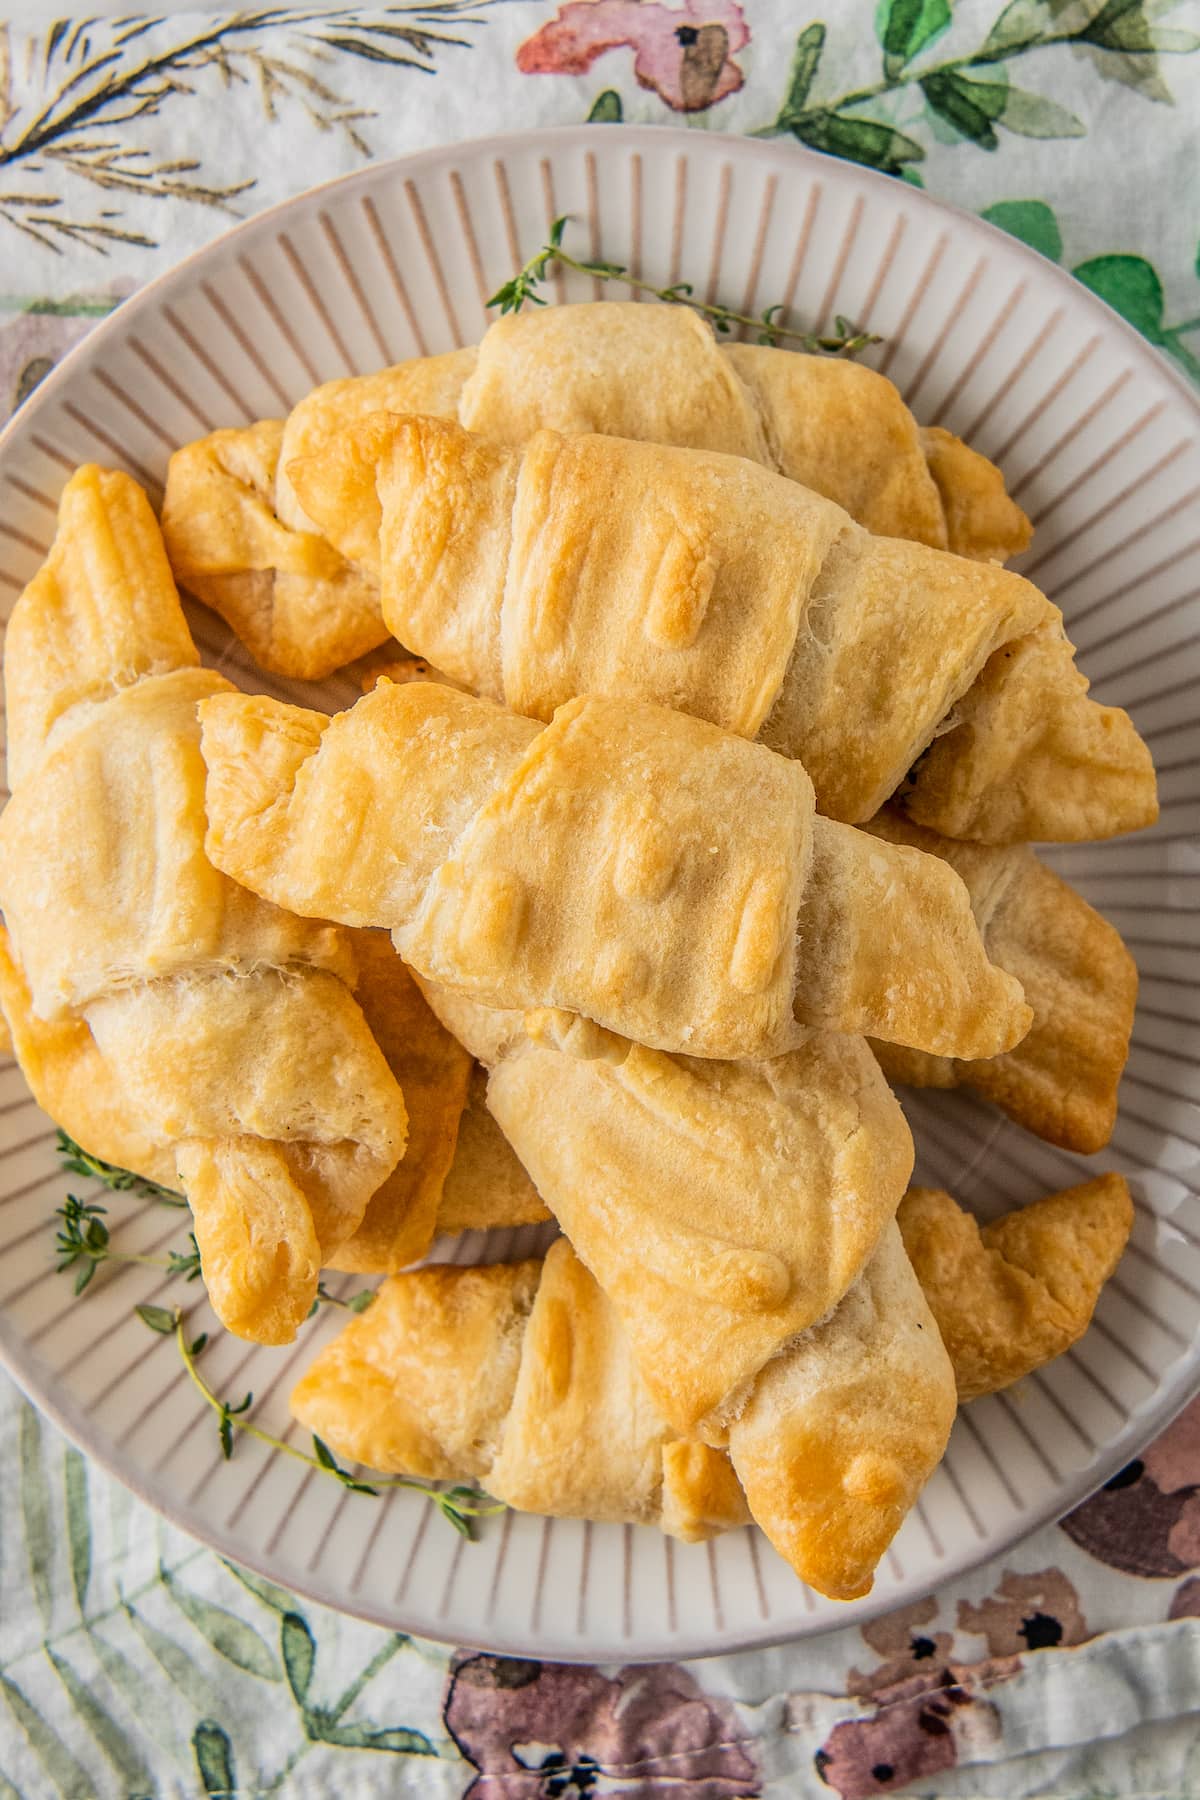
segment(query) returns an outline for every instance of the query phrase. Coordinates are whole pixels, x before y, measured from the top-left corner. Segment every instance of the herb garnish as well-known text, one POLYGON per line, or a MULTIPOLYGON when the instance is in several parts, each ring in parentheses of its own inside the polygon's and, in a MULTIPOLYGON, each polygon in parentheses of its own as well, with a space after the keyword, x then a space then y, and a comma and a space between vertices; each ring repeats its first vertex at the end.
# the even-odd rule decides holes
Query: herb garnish
POLYGON ((561 247, 569 215, 554 219, 547 241, 487 303, 488 307, 499 307, 501 314, 519 311, 524 304, 546 305, 544 298, 535 292, 552 265, 558 264, 601 281, 616 281, 633 291, 652 294, 666 303, 686 305, 708 319, 719 334, 729 334, 736 326, 756 329, 759 343, 776 347, 783 338, 796 343, 806 351, 850 357, 869 345, 882 341, 877 336, 858 330, 840 314, 835 319, 835 335, 824 336, 783 327, 776 319, 784 309, 780 303, 768 307, 759 315, 745 314, 716 303, 696 299, 691 283, 682 282, 661 288, 632 275, 624 265, 577 259, 561 247))
POLYGON ((189 1234, 190 1252, 169 1251, 166 1257, 121 1252, 111 1248, 109 1230, 103 1222, 107 1210, 97 1204, 86 1203, 74 1195, 68 1195, 65 1205, 54 1215, 65 1221, 57 1234, 58 1273, 76 1266, 74 1292, 77 1297, 87 1288, 99 1264, 104 1261, 115 1261, 165 1269, 171 1275, 182 1275, 190 1282, 201 1275, 200 1255, 194 1234, 189 1234))
POLYGON ((128 1191, 141 1194, 160 1203, 182 1209, 188 1204, 182 1193, 167 1188, 127 1169, 108 1163, 84 1150, 71 1136, 60 1128, 57 1132, 56 1149, 65 1170, 100 1182, 113 1191, 128 1191))
POLYGON ((424 1494, 439 1510, 457 1532, 469 1539, 473 1537, 473 1519, 505 1511, 502 1504, 479 1504, 484 1497, 478 1489, 461 1484, 442 1492, 420 1481, 404 1476, 386 1477, 373 1484, 362 1481, 340 1465, 329 1447, 314 1433, 312 1455, 264 1431, 247 1417, 254 1398, 250 1391, 236 1404, 215 1395, 197 1368, 196 1361, 208 1343, 207 1333, 189 1342, 180 1311, 145 1304, 135 1309, 148 1328, 162 1335, 173 1337, 190 1378, 208 1405, 218 1415, 218 1433, 223 1455, 227 1461, 233 1456, 235 1433, 244 1433, 334 1479, 350 1491, 378 1497, 381 1488, 405 1488, 424 1494))

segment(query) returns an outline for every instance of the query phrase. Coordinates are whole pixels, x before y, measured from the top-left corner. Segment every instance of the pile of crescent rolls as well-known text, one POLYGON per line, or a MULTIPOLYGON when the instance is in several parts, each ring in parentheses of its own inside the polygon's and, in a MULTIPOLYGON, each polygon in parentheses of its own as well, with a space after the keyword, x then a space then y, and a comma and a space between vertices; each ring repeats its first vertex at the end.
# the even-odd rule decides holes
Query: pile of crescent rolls
POLYGON ((387 1276, 371 1305, 318 1354, 292 1394, 292 1411, 341 1457, 392 1473, 478 1483, 499 1501, 538 1513, 653 1524, 688 1542, 754 1521, 803 1580, 835 1598, 857 1597, 943 1454, 958 1405, 1026 1376, 1080 1338, 1128 1240, 1133 1207, 1121 1176, 1099 1175, 981 1225, 946 1192, 911 1186, 914 1143, 890 1083, 969 1088, 1054 1146, 1090 1155, 1109 1141, 1132 1027, 1137 971, 1117 932, 1029 848, 1132 832, 1158 817, 1153 763, 1127 714, 1093 701, 1055 605, 1005 564, 1031 535, 997 468, 945 431, 920 429, 889 381, 853 362, 718 341, 686 307, 594 302, 503 317, 475 347, 319 387, 283 419, 213 433, 173 455, 160 521, 128 475, 87 465, 67 482, 49 557, 16 603, 4 648, 11 798, 0 817, 0 1000, 16 1056, 39 1103, 90 1153, 186 1193, 212 1305, 230 1331, 265 1345, 292 1341, 328 1268, 387 1276), (178 590, 216 610, 270 675, 314 682, 358 659, 363 697, 335 715, 238 689, 199 660, 178 590), (439 1235, 553 1220, 562 1228, 545 1257, 473 1266, 422 1261, 439 1235))

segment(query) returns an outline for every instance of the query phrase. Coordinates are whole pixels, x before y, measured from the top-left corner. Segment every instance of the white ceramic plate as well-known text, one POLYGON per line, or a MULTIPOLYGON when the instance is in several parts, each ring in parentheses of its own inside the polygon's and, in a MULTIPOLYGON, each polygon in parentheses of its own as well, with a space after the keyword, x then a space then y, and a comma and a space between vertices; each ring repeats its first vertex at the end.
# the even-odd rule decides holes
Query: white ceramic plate
MULTIPOLYGON (((1142 968, 1141 1002, 1118 1127, 1108 1152, 1085 1161, 1051 1149, 962 1095, 905 1096, 920 1150, 919 1174, 990 1214, 1112 1166, 1130 1175, 1138 1210, 1132 1245, 1082 1344, 1013 1392, 972 1405, 866 1601, 840 1608, 804 1589, 755 1531, 743 1530, 704 1547, 683 1547, 649 1530, 504 1515, 466 1545, 416 1496, 364 1499, 243 1438, 230 1464, 168 1341, 150 1337, 131 1309, 142 1300, 203 1302, 145 1270, 102 1271, 82 1300, 53 1269, 54 1212, 66 1190, 49 1129, 11 1064, 0 1069, 0 1352, 26 1390, 78 1443, 153 1505, 224 1553, 318 1600, 424 1636, 555 1658, 629 1659, 702 1654, 819 1631, 891 1607, 990 1556, 1087 1494, 1130 1458, 1197 1388, 1200 1320, 1200 961, 1200 727, 1194 695, 1200 675, 1200 409, 1151 349, 1072 280, 1007 237, 898 183, 792 147, 675 131, 596 127, 539 132, 434 150, 339 181, 253 219, 123 305, 42 385, 0 441, 0 602, 5 613, 45 552, 65 475, 82 460, 119 463, 156 490, 172 447, 213 427, 281 413, 318 381, 479 339, 488 295, 538 246, 553 215, 574 215, 574 242, 662 283, 681 279, 746 311, 780 300, 810 328, 841 312, 884 338, 867 358, 896 381, 923 422, 948 424, 999 462, 1038 530, 1024 567, 1061 605, 1100 698, 1129 706, 1160 763, 1162 822, 1136 838, 1051 853, 1050 860, 1121 927, 1142 968)), ((223 1335, 204 1357, 207 1378, 231 1398, 253 1388, 261 1421, 284 1432, 289 1384, 338 1319, 319 1318, 288 1351, 262 1350, 223 1335)), ((182 1215, 111 1197, 121 1248, 161 1247, 184 1238, 182 1215)), ((212 614, 193 614, 202 649, 251 685, 288 692, 253 672, 212 614)), ((443 1243, 434 1253, 476 1261, 529 1253, 529 1232, 443 1243)), ((591 298, 591 281, 552 281, 552 297, 591 298)), ((322 689, 323 704, 347 704, 356 691, 345 680, 322 689)))

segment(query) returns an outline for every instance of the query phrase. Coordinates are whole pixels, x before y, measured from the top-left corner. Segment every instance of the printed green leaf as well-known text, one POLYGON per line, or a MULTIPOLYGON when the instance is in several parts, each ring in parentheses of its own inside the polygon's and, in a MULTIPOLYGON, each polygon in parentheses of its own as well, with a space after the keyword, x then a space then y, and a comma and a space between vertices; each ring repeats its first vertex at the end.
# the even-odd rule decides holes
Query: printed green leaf
POLYGON ((227 1570, 248 1590, 265 1604, 280 1613, 295 1613, 296 1607, 295 1596, 261 1576, 222 1558, 227 1570))
POLYGON ((50 1514, 50 1499, 42 1455, 42 1435, 39 1415, 31 1405, 23 1403, 20 1410, 19 1452, 20 1464, 20 1487, 25 1540, 32 1585, 44 1626, 49 1629, 54 1608, 50 1576, 53 1552, 53 1538, 50 1514))
POLYGON ((206 1792, 210 1797, 227 1796, 234 1800, 237 1793, 236 1773, 232 1746, 227 1733, 215 1720, 206 1717, 197 1724, 192 1740, 198 1770, 206 1792))
POLYGON ((50 1781, 64 1800, 77 1800, 94 1792, 94 1784, 63 1741, 16 1685, 6 1676, 0 1674, 0 1687, 9 1708, 43 1767, 50 1781))
POLYGON ((876 121, 824 112, 803 114, 790 128, 795 136, 810 147, 892 174, 896 174, 905 163, 923 160, 925 152, 920 144, 893 128, 876 121))
POLYGON ((1195 50, 1200 43, 1193 33, 1167 30, 1151 24, 1145 7, 1136 0, 1107 0, 1084 25, 1075 40, 1103 80, 1119 82, 1153 103, 1171 104, 1172 95, 1161 73, 1157 52, 1177 54, 1195 50))
POLYGON ((1073 269, 1074 276, 1107 303, 1153 343, 1161 343, 1164 296, 1161 282, 1153 266, 1143 258, 1131 255, 1115 254, 1092 258, 1073 269))
POLYGON ((980 213, 983 219, 1014 236, 1053 261, 1060 261, 1063 247, 1061 233, 1055 213, 1045 202, 1037 200, 1018 200, 997 203, 980 213))
POLYGON ((1094 9, 1095 0, 1031 0, 1011 0, 995 20, 980 51, 982 57, 997 60, 1013 51, 1035 44, 1045 36, 1074 29, 1087 23, 1089 12, 1094 9))
MULTIPOLYGON (((94 1627, 86 1626, 88 1640, 112 1687, 121 1695, 136 1717, 143 1732, 152 1736, 165 1749, 173 1748, 176 1736, 161 1693, 123 1653, 94 1627)), ((171 1708, 176 1704, 172 1696, 168 1703, 171 1708)))
POLYGON ((274 1652, 255 1629, 232 1613, 185 1588, 169 1570, 160 1565, 160 1577, 175 1605, 218 1654, 248 1672, 268 1681, 280 1681, 283 1674, 274 1652))
POLYGON ((1005 83, 974 82, 953 71, 943 71, 932 74, 921 81, 920 87, 930 108, 961 135, 986 150, 994 151, 999 143, 993 125, 1003 112, 1010 91, 1005 83))
POLYGON ((1086 127, 1074 114, 1046 97, 1009 87, 1006 100, 998 120, 1005 129, 1022 136, 1040 139, 1077 137, 1086 135, 1086 127))
POLYGON ((383 1751, 421 1756, 434 1756, 438 1754, 430 1740, 422 1733, 410 1728, 398 1727, 381 1729, 365 1724, 338 1725, 323 1720, 318 1713, 308 1715, 308 1730, 318 1741, 348 1748, 383 1751))
POLYGON ((68 1541, 73 1585, 80 1614, 85 1612, 91 1569, 91 1529, 87 1471, 85 1459, 74 1447, 68 1446, 64 1455, 64 1480, 68 1541))
POLYGON ((901 72, 905 65, 946 30, 951 22, 951 12, 946 0, 881 0, 875 15, 876 33, 884 52, 884 71, 889 80, 894 80, 901 72))
POLYGON ((154 1778, 139 1754, 136 1744, 99 1703, 91 1687, 84 1682, 67 1660, 45 1645, 46 1655, 83 1722, 123 1781, 126 1792, 150 1793, 154 1788, 154 1778))
POLYGON ((798 37, 789 74, 788 84, 776 123, 780 129, 790 129, 794 121, 802 114, 818 68, 826 39, 826 29, 823 23, 817 22, 808 26, 798 37))
POLYGON ((587 118, 587 123, 618 124, 623 122, 623 105, 619 93, 610 89, 601 92, 593 103, 587 118))
POLYGON ((322 1718, 336 1723, 397 1652, 412 1640, 405 1634, 396 1632, 376 1651, 369 1661, 352 1680, 332 1707, 322 1711, 322 1718))
POLYGON ((1105 49, 1129 52, 1162 51, 1178 53, 1195 49, 1200 42, 1192 33, 1167 30, 1152 26, 1144 11, 1142 0, 1107 0, 1091 21, 1078 34, 1079 39, 1105 49))
POLYGON ((307 1622, 298 1614, 290 1611, 281 1622, 281 1651, 289 1685, 297 1703, 303 1707, 306 1703, 312 1677, 316 1653, 316 1644, 307 1622))
POLYGON ((127 1601, 123 1607, 127 1617, 155 1660, 175 1687, 183 1694, 195 1712, 203 1716, 220 1710, 221 1700, 215 1687, 195 1665, 190 1655, 171 1638, 138 1613, 127 1601))

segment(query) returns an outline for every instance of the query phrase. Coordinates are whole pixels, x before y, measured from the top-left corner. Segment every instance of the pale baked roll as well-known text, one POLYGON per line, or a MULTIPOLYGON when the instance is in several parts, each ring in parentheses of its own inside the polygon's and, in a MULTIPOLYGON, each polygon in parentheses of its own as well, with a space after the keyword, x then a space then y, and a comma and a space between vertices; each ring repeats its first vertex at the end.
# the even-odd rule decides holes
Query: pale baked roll
POLYGON ((784 1057, 735 1064, 667 1056, 603 1033, 567 1034, 554 1022, 539 1027, 539 1040, 518 1042, 492 1067, 487 1104, 544 1199, 620 1312, 660 1409, 680 1428, 723 1443, 730 1399, 796 1333, 808 1330, 836 1304, 871 1255, 911 1173, 912 1139, 861 1038, 818 1033, 784 1057))
MULTIPOLYGON (((690 308, 601 301, 528 310, 500 317, 489 325, 461 394, 456 415, 461 425, 499 445, 520 446, 543 427, 570 434, 593 433, 726 452, 769 466, 775 461, 755 391, 745 383, 736 364, 719 350, 712 328, 690 308)), ((819 360, 786 356, 788 362, 819 360)))
POLYGON ((1006 571, 898 539, 873 538, 830 501, 744 459, 605 437, 538 433, 521 449, 500 449, 443 420, 374 415, 289 470, 308 511, 343 553, 380 580, 384 616, 396 636, 458 681, 542 719, 573 696, 594 691, 668 704, 804 760, 825 814, 850 823, 870 817, 917 765, 907 803, 930 824, 987 841, 1108 835, 1152 822, 1157 808, 1150 756, 1125 713, 1091 702, 1054 606, 1029 583, 1006 571), (1057 724, 1012 733, 1012 719, 1031 720, 1049 708, 1057 724), (1045 650, 1012 656, 1033 641, 1045 650))
POLYGON ((175 453, 168 472, 163 526, 179 580, 225 618, 264 666, 290 676, 317 678, 385 638, 374 579, 328 555, 288 480, 290 461, 319 450, 329 437, 376 409, 452 418, 501 444, 518 445, 539 429, 592 432, 744 455, 834 500, 869 530, 1001 561, 1028 543, 1029 521, 1006 494, 1000 471, 945 431, 921 432, 891 381, 849 361, 744 345, 718 346, 711 329, 686 307, 600 302, 540 309, 496 319, 478 347, 405 362, 371 375, 326 383, 300 402, 286 420, 217 432, 175 453))
POLYGON ((335 719, 263 698, 221 697, 203 708, 210 858, 236 881, 305 915, 390 927, 398 950, 421 975, 459 987, 488 1006, 568 1007, 645 1044, 712 1057, 767 1055, 784 1049, 808 1026, 866 1032, 947 1054, 992 1055, 1019 1040, 1030 1019, 1016 983, 987 963, 961 882, 942 861, 888 846, 814 815, 811 785, 799 764, 668 709, 594 697, 564 706, 547 728, 439 684, 380 685, 335 719))
POLYGON ((1009 1212, 982 1227, 943 1190, 912 1188, 897 1213, 901 1235, 954 1365, 959 1399, 963 1403, 1013 1383, 1070 1348, 1087 1330, 1103 1285, 1113 1275, 1129 1236, 1134 1214, 1127 1183, 1119 1174, 1107 1174, 1009 1212))
POLYGON ((0 906, 36 1020, 87 1027, 135 1131, 155 1150, 170 1149, 194 1214, 206 1282, 218 1315, 233 1330, 262 1342, 288 1342, 312 1305, 322 1260, 353 1232, 371 1195, 397 1161, 407 1134, 403 1097, 351 994, 355 963, 344 933, 287 915, 217 873, 205 857, 204 766, 199 753, 198 699, 230 688, 221 677, 199 669, 147 499, 128 477, 88 466, 64 490, 59 529, 45 565, 16 603, 6 644, 5 677, 12 725, 13 794, 0 819, 0 906))

